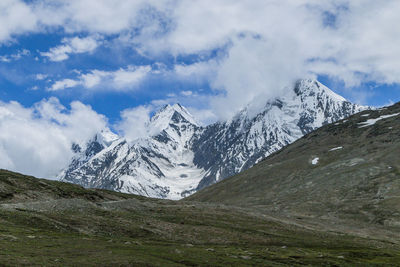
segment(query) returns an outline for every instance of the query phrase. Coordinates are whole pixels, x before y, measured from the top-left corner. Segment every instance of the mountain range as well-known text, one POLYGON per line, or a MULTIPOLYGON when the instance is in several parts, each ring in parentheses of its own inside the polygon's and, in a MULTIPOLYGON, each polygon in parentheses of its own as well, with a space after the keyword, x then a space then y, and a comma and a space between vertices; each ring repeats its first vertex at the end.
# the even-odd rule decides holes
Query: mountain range
MULTIPOLYGON (((0 263, 6 265, 58 265, 198 266, 382 266, 398 266, 400 246, 400 165, 398 160, 400 127, 400 102, 393 106, 363 111, 320 127, 270 155, 246 170, 202 189, 178 201, 146 197, 100 189, 86 189, 78 185, 31 177, 0 169, 0 263)), ((141 152, 139 144, 145 144, 146 139, 129 143, 104 130, 92 140, 85 149, 77 145, 72 146, 77 155, 75 163, 78 169, 98 158, 100 164, 104 164, 102 151, 119 145, 141 152)), ((173 125, 195 125, 173 111, 173 125)), ((202 136, 207 128, 197 126, 191 129, 202 136)), ((158 115, 176 108, 185 109, 177 105, 165 107, 158 115)), ((192 148, 197 136, 190 135, 188 147, 192 148)), ((172 135, 175 131, 165 132, 165 125, 161 125, 162 133, 172 135)), ((162 117, 154 115, 152 122, 162 117)), ((158 142, 164 139, 156 134, 158 142)), ((118 161, 109 161, 110 166, 118 161)))
MULTIPOLYGON (((80 266, 94 265, 151 266, 374 266, 398 266, 400 261, 400 181, 400 165, 398 160, 400 127, 400 103, 392 106, 373 110, 366 110, 341 120, 322 126, 262 160, 247 170, 202 189, 179 201, 152 198, 100 189, 86 189, 78 185, 31 177, 0 169, 0 264, 7 266, 21 265, 80 266)), ((98 135, 97 143, 106 146, 113 146, 104 131, 102 140, 98 135)), ((88 153, 87 158, 94 157, 88 153)))
POLYGON ((322 126, 342 119, 367 108, 351 103, 316 80, 308 79, 298 81, 285 96, 266 101, 264 105, 258 109, 249 104, 229 120, 217 122, 207 126, 200 126, 194 117, 181 104, 166 105, 153 116, 147 126, 148 137, 130 141, 113 133, 107 129, 99 133, 85 145, 74 144, 72 148, 76 154, 69 165, 59 175, 60 180, 74 183, 87 187, 100 188, 158 198, 179 199, 247 169, 266 157, 314 130, 322 126))
POLYGON ((342 120, 324 126, 306 135, 295 142, 274 153, 251 168, 194 194, 184 200, 191 201, 214 203, 237 206, 257 211, 321 229, 330 229, 334 231, 353 233, 364 236, 400 240, 400 164, 399 160, 400 142, 400 103, 391 106, 373 110, 366 110, 342 120))

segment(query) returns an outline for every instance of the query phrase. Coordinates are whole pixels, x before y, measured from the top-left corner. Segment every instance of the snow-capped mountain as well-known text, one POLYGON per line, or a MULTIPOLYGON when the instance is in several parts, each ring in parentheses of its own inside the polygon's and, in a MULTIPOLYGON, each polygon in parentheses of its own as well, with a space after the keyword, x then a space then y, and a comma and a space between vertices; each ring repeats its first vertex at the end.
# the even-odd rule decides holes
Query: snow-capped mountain
POLYGON ((75 146, 76 156, 68 167, 60 175, 61 180, 75 183, 88 187, 102 188, 160 198, 179 199, 215 182, 228 177, 252 166, 263 158, 291 143, 305 134, 328 123, 341 119, 366 108, 349 102, 315 80, 300 80, 286 96, 268 102, 258 112, 254 112, 252 106, 246 107, 230 120, 213 124, 206 127, 200 127, 190 113, 183 107, 178 104, 165 106, 153 116, 147 126, 150 137, 129 142, 123 138, 118 138, 110 132, 101 133, 88 143, 85 149, 75 146))
POLYGON ((208 171, 198 186, 198 190, 219 180, 231 176, 249 168, 265 157, 275 152, 306 134, 326 124, 345 118, 366 108, 349 102, 317 81, 308 79, 298 81, 295 86, 286 96, 267 102, 263 109, 257 114, 252 117, 248 106, 237 114, 231 121, 216 123, 207 127, 193 143, 193 150, 196 151, 194 161, 195 165, 208 171))
POLYGON ((89 142, 86 150, 78 154, 71 164, 60 176, 62 180, 80 184, 86 187, 103 188, 153 197, 177 199, 181 197, 182 192, 195 189, 200 181, 204 176, 204 170, 195 166, 193 162, 194 153, 191 149, 191 141, 193 136, 201 130, 194 119, 184 107, 176 104, 172 106, 167 105, 154 115, 147 126, 148 132, 154 133, 151 137, 130 142, 122 138, 116 140, 88 159, 86 155, 91 153, 93 147, 99 148, 103 145, 96 139, 89 142))
MULTIPOLYGON (((112 133, 109 129, 106 129, 95 135, 92 139, 88 141, 84 150, 83 150, 81 145, 74 143, 71 147, 72 150, 76 155, 72 160, 68 168, 63 170, 58 176, 61 179, 65 178, 70 176, 70 173, 79 168, 86 163, 93 157, 104 149, 108 147, 111 143, 119 138, 116 134, 112 133)), ((71 182, 80 184, 80 178, 76 181, 71 181, 71 182)))

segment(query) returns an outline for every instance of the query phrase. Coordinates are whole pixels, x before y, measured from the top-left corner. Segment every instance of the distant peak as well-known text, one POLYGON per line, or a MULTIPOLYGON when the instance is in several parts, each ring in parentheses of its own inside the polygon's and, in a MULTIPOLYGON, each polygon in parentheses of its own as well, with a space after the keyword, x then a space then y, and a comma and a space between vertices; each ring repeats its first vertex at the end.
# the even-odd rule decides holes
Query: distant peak
POLYGON ((317 80, 315 79, 301 79, 296 82, 294 89, 296 95, 305 97, 312 96, 318 94, 324 94, 329 97, 333 100, 341 102, 348 100, 337 94, 317 80))
POLYGON ((168 104, 165 105, 158 110, 153 117, 155 117, 160 114, 168 114, 172 112, 185 113, 186 113, 191 116, 189 112, 181 105, 178 103, 172 105, 168 104))
POLYGON ((337 94, 317 80, 308 78, 310 79, 301 79, 297 80, 293 87, 290 88, 290 92, 286 91, 287 95, 283 95, 273 98, 266 99, 264 103, 258 99, 249 103, 243 108, 234 115, 229 122, 241 120, 246 119, 251 119, 260 114, 268 110, 272 107, 276 107, 281 110, 283 106, 287 105, 288 101, 292 101, 293 97, 305 105, 311 104, 313 105, 319 101, 331 101, 337 103, 350 102, 341 96, 337 94))
POLYGON ((170 123, 186 122, 198 126, 198 124, 194 118, 187 109, 178 103, 172 105, 168 104, 164 106, 151 118, 150 123, 150 127, 160 130, 167 128, 170 123))
POLYGON ((176 103, 172 106, 174 107, 182 109, 183 109, 185 108, 178 103, 176 103))
POLYGON ((106 144, 107 145, 111 144, 111 143, 119 138, 119 136, 111 131, 110 129, 102 129, 101 132, 96 135, 96 139, 106 144))

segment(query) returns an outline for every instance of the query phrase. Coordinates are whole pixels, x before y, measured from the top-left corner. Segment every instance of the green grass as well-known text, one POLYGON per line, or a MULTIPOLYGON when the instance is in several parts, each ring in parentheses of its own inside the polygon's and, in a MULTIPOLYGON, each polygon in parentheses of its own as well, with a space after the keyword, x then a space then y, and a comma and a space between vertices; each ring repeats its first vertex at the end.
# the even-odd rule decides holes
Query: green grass
POLYGON ((104 190, 88 190, 74 185, 38 179, 0 170, 0 191, 5 197, 0 198, 0 265, 11 266, 19 265, 36 266, 186 266, 300 266, 308 265, 322 266, 352 266, 356 265, 369 266, 395 265, 400 261, 399 246, 390 242, 356 237, 351 235, 312 230, 276 219, 251 210, 217 204, 153 199, 111 192, 104 190))
POLYGON ((186 265, 192 266, 261 265, 288 265, 293 266, 306 264, 313 265, 338 266, 360 264, 394 264, 400 261, 400 256, 396 247, 389 243, 360 239, 352 236, 315 232, 269 220, 260 215, 251 214, 234 208, 205 205, 171 205, 159 204, 155 206, 125 204, 124 209, 110 210, 99 207, 95 209, 39 212, 33 211, 0 211, 0 263, 7 265, 125 265, 173 266, 186 265))

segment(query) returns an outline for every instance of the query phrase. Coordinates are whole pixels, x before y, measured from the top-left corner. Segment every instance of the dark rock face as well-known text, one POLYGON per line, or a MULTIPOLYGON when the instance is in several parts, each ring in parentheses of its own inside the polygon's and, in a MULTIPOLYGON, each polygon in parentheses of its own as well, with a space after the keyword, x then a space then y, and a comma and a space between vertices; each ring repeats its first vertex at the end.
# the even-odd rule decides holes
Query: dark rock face
POLYGON ((79 155, 60 176, 62 180, 80 184, 87 187, 97 187, 161 198, 181 198, 251 167, 262 159, 310 132, 324 125, 347 117, 366 108, 348 102, 315 80, 302 80, 297 82, 293 90, 283 97, 271 100, 257 113, 252 112, 250 106, 243 109, 229 121, 215 123, 206 127, 200 127, 186 110, 178 104, 164 107, 152 117, 149 127, 149 133, 154 133, 151 137, 128 143, 123 139, 119 139, 107 145, 95 139, 88 143, 84 152, 77 151, 79 155))

